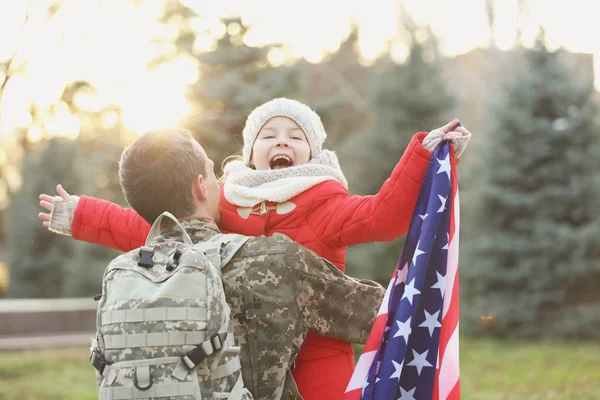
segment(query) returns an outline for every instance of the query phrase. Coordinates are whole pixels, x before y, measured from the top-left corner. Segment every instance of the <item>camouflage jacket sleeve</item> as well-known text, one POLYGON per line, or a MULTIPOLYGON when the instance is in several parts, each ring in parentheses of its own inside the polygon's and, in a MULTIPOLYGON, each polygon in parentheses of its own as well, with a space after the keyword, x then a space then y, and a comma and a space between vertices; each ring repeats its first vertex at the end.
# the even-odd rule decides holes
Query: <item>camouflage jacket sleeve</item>
POLYGON ((295 290, 296 300, 301 311, 303 321, 307 328, 324 335, 355 343, 364 343, 367 339, 385 293, 385 289, 375 281, 357 279, 345 275, 332 264, 306 248, 296 244, 287 251, 293 251, 295 255, 293 265, 287 265, 294 270, 296 278, 295 290))

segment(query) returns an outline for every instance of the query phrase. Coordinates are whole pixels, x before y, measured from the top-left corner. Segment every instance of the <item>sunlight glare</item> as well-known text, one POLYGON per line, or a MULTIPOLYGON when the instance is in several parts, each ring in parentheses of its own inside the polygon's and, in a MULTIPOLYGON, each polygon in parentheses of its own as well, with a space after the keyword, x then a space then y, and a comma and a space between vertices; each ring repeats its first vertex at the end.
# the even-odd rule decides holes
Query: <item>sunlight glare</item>
POLYGON ((195 83, 198 79, 199 64, 196 58, 185 55, 181 55, 170 62, 160 65, 151 71, 151 74, 158 80, 166 81, 171 80, 173 76, 177 76, 180 84, 185 84, 190 85, 195 83))
POLYGON ((394 43, 391 48, 390 51, 390 55, 391 57, 396 63, 403 64, 407 61, 409 54, 409 50, 405 43, 394 43))
POLYGON ((417 29, 414 36, 415 36, 415 41, 420 44, 425 44, 430 37, 430 34, 427 29, 423 28, 418 28, 420 29, 417 29))
POLYGON ((0 115, 2 115, 0 135, 7 133, 15 129, 28 126, 33 121, 29 112, 30 103, 29 94, 33 91, 28 81, 22 74, 15 76, 6 84, 0 106, 0 115))
POLYGON ((325 38, 324 39, 322 43, 320 43, 320 44, 323 50, 327 52, 328 53, 334 53, 339 49, 341 44, 341 40, 339 37, 333 36, 329 36, 325 38))
POLYGON ((414 0, 403 0, 402 4, 403 3, 406 9, 409 13, 411 18, 414 20, 415 24, 422 26, 432 24, 436 10, 432 1, 414 0))
POLYGON ((159 129, 179 124, 184 117, 191 112, 191 106, 186 100, 187 86, 183 84, 177 84, 163 78, 166 70, 162 69, 157 71, 153 71, 131 84, 127 91, 123 93, 123 124, 139 135, 150 130, 159 129))
POLYGON ((226 33, 227 28, 224 23, 223 23, 218 19, 217 18, 209 20, 210 25, 209 26, 209 30, 212 36, 216 39, 220 39, 224 37, 226 33))
POLYGON ((69 112, 68 106, 62 102, 58 104, 55 114, 46 119, 45 124, 47 132, 52 136, 76 138, 80 132, 80 120, 76 116, 69 112))
POLYGON ((83 91, 78 91, 80 92, 75 93, 73 101, 76 107, 82 110, 90 112, 98 112, 105 108, 108 104, 103 98, 96 93, 91 93, 83 91))
POLYGON ((365 33, 361 33, 358 42, 358 47, 361 54, 365 60, 370 61, 374 61, 385 49, 385 42, 381 42, 377 36, 371 34, 365 33))
POLYGON ((285 54, 281 49, 275 48, 271 50, 270 50, 267 56, 271 65, 276 67, 279 66, 283 65, 285 61, 285 54))
MULTIPOLYGON (((487 15, 485 9, 485 2, 477 0, 463 0, 459 1, 435 1, 434 6, 431 10, 430 19, 433 31, 439 36, 440 48, 441 52, 449 56, 454 56, 465 53, 476 47, 481 47, 489 45, 489 31, 487 15)), ((416 11, 417 6, 414 4, 415 9, 410 11, 416 11)), ((412 0, 415 4, 417 0, 412 0)))
POLYGON ((308 62, 313 63, 318 63, 323 60, 324 54, 323 49, 310 47, 306 46, 308 47, 304 49, 303 56, 308 62))
POLYGON ((241 31, 241 27, 239 23, 235 22, 234 22, 227 24, 227 33, 231 36, 235 36, 239 35, 241 31))
POLYGON ((34 143, 38 142, 43 138, 44 134, 42 127, 37 124, 33 124, 28 127, 27 132, 27 137, 28 141, 34 143))
POLYGON ((496 20, 494 26, 494 39, 497 47, 501 50, 508 50, 514 46, 517 33, 517 5, 515 1, 506 1, 504 2, 495 2, 494 7, 494 11, 496 16, 496 20))
POLYGON ((24 19, 27 5, 25 2, 11 2, 11 6, 7 6, 9 2, 0 3, 0 37, 4 38, 0 42, 0 63, 8 61, 13 55, 16 49, 18 41, 12 40, 6 40, 5 38, 14 37, 14 33, 19 31, 24 19))
POLYGON ((106 129, 108 129, 116 127, 119 122, 119 115, 116 111, 112 110, 110 110, 102 113, 102 126, 106 129))
POLYGON ((213 51, 216 49, 217 43, 214 37, 209 33, 202 33, 197 35, 195 39, 193 44, 194 50, 200 53, 213 51))
MULTIPOLYGON (((52 20, 45 21, 46 8, 51 0, 34 1, 27 30, 21 29, 27 2, 3 2, 0 8, 0 62, 8 60, 18 47, 17 67, 26 62, 25 70, 8 81, 0 105, 0 136, 31 124, 30 105, 35 104, 41 113, 49 113, 49 107, 58 102, 66 85, 77 80, 87 81, 95 89, 94 94, 78 93, 73 101, 86 111, 96 112, 111 104, 123 109, 123 122, 138 133, 151 129, 178 124, 192 108, 186 101, 187 85, 198 81, 198 62, 193 58, 178 57, 172 41, 179 28, 176 24, 162 25, 156 19, 165 3, 148 0, 134 2, 124 1, 66 0, 52 20), (148 71, 147 64, 161 54, 174 60, 148 71)), ((202 52, 214 51, 218 40, 228 33, 238 40, 241 27, 235 23, 225 26, 218 17, 236 15, 253 24, 243 41, 251 47, 279 43, 280 47, 268 53, 269 64, 278 66, 293 58, 322 63, 326 54, 336 51, 350 30, 350 20, 359 24, 358 48, 364 64, 372 62, 388 49, 395 62, 404 62, 409 51, 399 38, 399 0, 378 0, 374 2, 327 2, 311 0, 293 4, 276 0, 224 0, 217 2, 181 0, 200 14, 190 20, 191 29, 197 34, 193 49, 202 52)), ((562 46, 571 51, 593 53, 596 88, 600 87, 600 26, 588 0, 573 0, 548 4, 548 0, 530 0, 530 17, 517 21, 517 0, 495 1, 495 20, 492 37, 499 49, 508 50, 515 44, 517 28, 522 27, 526 43, 533 43, 539 23, 546 27, 548 45, 552 50, 562 46)), ((451 57, 489 44, 491 34, 483 0, 404 0, 405 7, 417 24, 431 23, 433 32, 440 36, 440 49, 444 55, 451 57)), ((48 133, 75 135, 81 128, 67 109, 48 120, 48 133)), ((114 126, 120 121, 113 111, 102 115, 104 126, 114 126)), ((37 138, 40 134, 33 128, 32 138, 37 138)), ((0 70, 0 83, 5 74, 0 70)))
POLYGON ((206 18, 201 17, 197 16, 198 17, 192 17, 190 20, 190 27, 193 32, 197 34, 204 33, 202 32, 206 32, 209 30, 210 26, 208 19, 206 18))

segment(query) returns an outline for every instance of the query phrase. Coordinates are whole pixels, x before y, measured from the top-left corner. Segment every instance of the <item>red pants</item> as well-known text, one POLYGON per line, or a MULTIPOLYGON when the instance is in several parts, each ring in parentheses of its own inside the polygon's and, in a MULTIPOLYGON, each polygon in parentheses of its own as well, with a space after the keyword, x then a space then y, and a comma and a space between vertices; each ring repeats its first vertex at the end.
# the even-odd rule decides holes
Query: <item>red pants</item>
POLYGON ((292 372, 300 393, 304 400, 344 400, 344 392, 354 370, 354 354, 350 343, 345 342, 310 332, 302 346, 296 359, 295 368, 292 372))

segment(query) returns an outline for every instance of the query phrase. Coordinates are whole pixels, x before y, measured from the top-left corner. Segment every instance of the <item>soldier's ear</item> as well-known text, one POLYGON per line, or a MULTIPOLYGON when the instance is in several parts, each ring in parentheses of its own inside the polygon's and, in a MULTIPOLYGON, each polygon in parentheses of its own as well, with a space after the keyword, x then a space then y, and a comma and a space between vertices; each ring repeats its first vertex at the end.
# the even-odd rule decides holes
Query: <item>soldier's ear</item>
POLYGON ((203 176, 200 174, 193 180, 192 185, 192 192, 195 199, 198 200, 202 201, 206 200, 207 194, 207 189, 205 185, 205 181, 203 176))

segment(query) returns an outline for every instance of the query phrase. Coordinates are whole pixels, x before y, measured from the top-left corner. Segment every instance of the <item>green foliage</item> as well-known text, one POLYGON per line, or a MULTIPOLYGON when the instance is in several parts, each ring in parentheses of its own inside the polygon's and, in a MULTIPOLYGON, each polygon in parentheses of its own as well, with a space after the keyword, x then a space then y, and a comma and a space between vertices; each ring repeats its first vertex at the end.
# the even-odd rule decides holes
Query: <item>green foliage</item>
POLYGON ((53 139, 26 155, 23 161, 22 170, 23 184, 21 189, 13 198, 8 213, 9 220, 8 241, 8 263, 10 267, 10 284, 8 293, 9 297, 27 297, 31 298, 50 297, 60 297, 63 285, 62 276, 64 264, 73 254, 73 244, 71 240, 48 232, 37 215, 39 193, 54 193, 56 182, 62 182, 67 187, 77 187, 79 181, 74 162, 78 149, 78 144, 72 141, 53 139))
POLYGON ((487 134, 486 151, 482 159, 479 206, 472 222, 478 234, 466 263, 462 263, 462 278, 465 322, 461 326, 469 332, 487 332, 500 336, 537 337, 600 337, 600 301, 597 294, 600 283, 600 240, 597 235, 599 228, 597 215, 599 195, 596 171, 599 167, 597 109, 592 97, 593 87, 592 82, 580 88, 560 61, 561 51, 549 52, 540 39, 534 49, 522 50, 521 69, 508 83, 501 102, 493 109, 493 127, 487 134))
POLYGON ((9 209, 8 262, 10 269, 10 283, 8 296, 29 298, 46 297, 65 297, 92 296, 101 290, 101 281, 103 272, 108 262, 117 255, 116 251, 96 245, 75 241, 68 237, 56 235, 43 227, 37 213, 42 210, 38 204, 38 194, 43 193, 55 193, 56 184, 60 183, 72 194, 82 193, 98 196, 115 202, 122 198, 117 177, 117 160, 121 149, 106 138, 99 138, 91 141, 54 139, 41 145, 33 151, 26 153, 22 166, 23 184, 21 189, 13 198, 9 209), (85 164, 85 180, 80 171, 85 164))
POLYGON ((200 142, 207 150, 217 165, 228 156, 240 151, 242 144, 242 132, 247 116, 254 108, 267 101, 277 97, 294 97, 297 85, 296 74, 293 67, 274 68, 269 65, 267 56, 272 47, 252 47, 245 44, 244 39, 249 29, 239 18, 223 19, 227 29, 225 35, 217 41, 215 50, 198 56, 201 63, 199 82, 191 88, 190 98, 195 108, 191 117, 185 121, 185 125, 197 135, 200 142))
MULTIPOLYGON (((420 131, 429 131, 446 123, 444 119, 452 107, 452 102, 442 78, 434 41, 420 43, 412 40, 409 57, 405 64, 397 64, 388 59, 380 60, 378 65, 373 69, 374 89, 374 126, 371 134, 356 136, 344 149, 344 159, 352 161, 354 168, 347 171, 352 190, 362 194, 376 194, 384 182, 390 175, 414 134, 420 131)), ((360 272, 366 268, 372 271, 369 276, 386 285, 399 257, 403 242, 402 238, 391 243, 377 243, 355 246, 348 251, 348 270, 350 274, 365 274, 360 272)))
POLYGON ((299 62, 295 64, 300 73, 300 93, 297 99, 306 103, 319 115, 327 133, 327 138, 323 147, 332 150, 337 150, 353 135, 361 134, 370 123, 372 118, 371 104, 367 98, 371 93, 373 81, 369 69, 361 64, 361 56, 358 50, 359 31, 357 26, 353 26, 348 36, 340 45, 339 49, 334 53, 330 54, 320 63, 299 62))
MULTIPOLYGON (((76 193, 82 193, 125 205, 118 178, 118 159, 120 158, 121 148, 117 142, 106 136, 81 142, 77 165, 86 165, 86 179, 81 181, 76 193)), ((117 251, 98 245, 73 240, 73 254, 65 263, 63 269, 63 284, 62 297, 90 297, 101 292, 101 284, 104 271, 109 261, 118 255, 117 251)))

